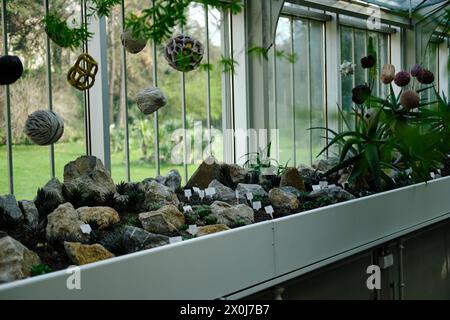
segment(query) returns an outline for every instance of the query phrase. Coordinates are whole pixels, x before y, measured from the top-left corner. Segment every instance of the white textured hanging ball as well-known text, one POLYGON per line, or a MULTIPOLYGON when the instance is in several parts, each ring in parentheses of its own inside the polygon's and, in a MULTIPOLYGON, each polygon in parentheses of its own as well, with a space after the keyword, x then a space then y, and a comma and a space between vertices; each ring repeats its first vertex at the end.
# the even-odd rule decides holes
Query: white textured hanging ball
POLYGON ((179 35, 169 40, 165 48, 165 57, 168 62, 170 66, 177 70, 182 72, 186 72, 191 71, 198 67, 203 58, 204 52, 204 48, 201 42, 190 36, 183 35, 179 35))
POLYGON ((131 31, 129 30, 125 30, 121 35, 121 40, 122 44, 124 47, 129 53, 136 54, 142 51, 146 46, 146 41, 142 40, 138 40, 134 38, 131 31))
POLYGON ((64 130, 64 122, 62 118, 58 115, 52 111, 46 110, 38 110, 29 115, 25 125, 25 132, 26 134, 32 142, 38 145, 49 145, 56 142, 60 139, 63 134, 64 130))
POLYGON ((159 88, 153 87, 149 87, 137 94, 136 102, 138 107, 144 114, 149 115, 153 113, 159 109, 167 104, 167 100, 163 92, 159 88))

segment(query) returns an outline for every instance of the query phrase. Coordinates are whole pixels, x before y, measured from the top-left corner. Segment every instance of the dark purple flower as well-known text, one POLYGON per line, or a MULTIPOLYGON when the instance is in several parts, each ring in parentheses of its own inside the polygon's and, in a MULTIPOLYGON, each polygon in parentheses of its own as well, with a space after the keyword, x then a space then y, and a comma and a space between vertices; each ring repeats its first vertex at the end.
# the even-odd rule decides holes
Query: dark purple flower
POLYGON ((368 56, 362 58, 361 60, 361 64, 362 68, 368 69, 366 68, 371 68, 375 65, 376 61, 374 57, 372 55, 368 55, 368 56))
POLYGON ((421 65, 419 64, 415 64, 411 70, 411 72, 410 72, 413 77, 417 77, 422 69, 423 69, 421 65))
POLYGON ((419 73, 417 77, 417 79, 420 83, 425 84, 432 84, 434 81, 434 74, 430 71, 426 69, 422 69, 419 73))
POLYGON ((411 77, 409 73, 405 71, 400 71, 395 75, 394 82, 397 86, 402 87, 403 87, 409 84, 411 77))
POLYGON ((352 89, 352 101, 356 104, 363 104, 369 97, 371 93, 371 91, 370 87, 366 84, 362 85, 359 85, 352 89))

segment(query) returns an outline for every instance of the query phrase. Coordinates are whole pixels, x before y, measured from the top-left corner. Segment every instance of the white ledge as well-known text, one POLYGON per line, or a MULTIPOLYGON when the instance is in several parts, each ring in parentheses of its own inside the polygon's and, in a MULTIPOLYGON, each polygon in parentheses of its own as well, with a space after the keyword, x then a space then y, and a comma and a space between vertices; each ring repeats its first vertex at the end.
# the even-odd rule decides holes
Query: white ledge
POLYGON ((448 194, 450 187, 450 177, 435 180, 329 206, 190 240, 90 264, 81 267, 81 290, 68 290, 65 283, 70 275, 62 271, 0 285, 0 299, 198 299, 239 298, 274 285, 431 224, 450 217, 450 198, 448 194))

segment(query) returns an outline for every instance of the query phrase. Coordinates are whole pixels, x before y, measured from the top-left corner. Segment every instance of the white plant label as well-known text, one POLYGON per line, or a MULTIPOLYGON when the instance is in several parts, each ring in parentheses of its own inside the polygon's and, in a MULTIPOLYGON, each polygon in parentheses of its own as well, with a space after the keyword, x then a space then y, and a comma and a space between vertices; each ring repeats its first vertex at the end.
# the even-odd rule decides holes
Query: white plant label
POLYGON ((320 185, 314 185, 312 186, 313 190, 314 191, 321 190, 321 189, 320 185))
POLYGON ((240 196, 239 191, 236 190, 235 193, 238 204, 239 202, 239 200, 240 196))
POLYGON ((252 201, 253 197, 253 194, 251 192, 247 192, 249 193, 246 193, 246 196, 249 201, 252 201))
POLYGON ((193 187, 193 191, 198 194, 200 193, 200 189, 197 187, 193 187))
POLYGON ((328 185, 328 188, 334 188, 337 186, 335 184, 332 184, 328 185))
POLYGON ((193 211, 192 207, 189 205, 187 205, 183 207, 184 213, 190 212, 193 211))
POLYGON ((82 224, 81 226, 80 224, 80 228, 82 232, 82 233, 86 234, 90 234, 92 231, 92 229, 90 225, 88 224, 82 224))
POLYGON ((273 219, 273 216, 274 210, 272 206, 267 206, 264 208, 266 213, 269 214, 273 219))
POLYGON ((181 236, 177 236, 175 237, 171 237, 169 238, 169 242, 170 244, 180 242, 182 242, 182 238, 181 236))
POLYGON ((435 180, 436 176, 434 172, 430 172, 430 176, 433 180, 434 178, 435 180))
POLYGON ((191 234, 192 235, 196 235, 198 233, 198 229, 197 225, 189 225, 187 232, 191 234))
POLYGON ((256 210, 257 210, 261 209, 262 205, 260 201, 256 201, 251 205, 253 205, 253 209, 256 210))
POLYGON ((187 199, 190 200, 190 198, 192 195, 192 191, 190 189, 186 189, 185 191, 184 189, 184 193, 185 197, 189 198, 187 199))
POLYGON ((198 193, 200 198, 202 201, 205 196, 205 191, 203 190, 199 190, 199 191, 198 193))
POLYGON ((320 188, 323 189, 328 187, 328 182, 326 181, 320 181, 319 184, 320 188))

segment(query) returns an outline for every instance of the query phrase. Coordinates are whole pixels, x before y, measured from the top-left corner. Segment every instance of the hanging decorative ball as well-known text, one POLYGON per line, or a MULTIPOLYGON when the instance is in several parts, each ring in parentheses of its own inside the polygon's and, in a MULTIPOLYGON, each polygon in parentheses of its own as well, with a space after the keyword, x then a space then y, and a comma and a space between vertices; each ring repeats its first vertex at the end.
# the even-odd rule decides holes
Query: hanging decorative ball
POLYGON ((403 87, 409 84, 410 82, 411 77, 409 73, 405 71, 400 71, 395 75, 394 82, 397 86, 402 87, 403 87))
POLYGON ((8 55, 0 56, 0 85, 8 85, 12 84, 16 81, 22 76, 23 72, 23 66, 21 61, 19 57, 15 56, 8 55))
POLYGON ((376 61, 374 57, 372 55, 368 55, 368 56, 362 58, 361 60, 361 64, 362 68, 366 69, 371 68, 375 65, 376 61))
POLYGON ((356 104, 363 104, 369 97, 371 93, 371 91, 370 87, 366 84, 362 85, 359 85, 352 89, 352 101, 356 104))
POLYGON ((203 58, 204 48, 201 42, 197 40, 190 36, 180 35, 170 39, 165 48, 165 57, 168 62, 170 66, 177 70, 182 72, 186 72, 194 70, 199 65, 203 58))
POLYGON ((25 127, 25 132, 29 139, 34 143, 38 145, 49 145, 55 143, 60 139, 63 134, 64 130, 64 121, 59 115, 52 111, 46 110, 38 110, 29 115, 26 122, 25 127))
POLYGON ((411 70, 411 72, 410 72, 413 77, 417 77, 422 70, 423 69, 421 65, 419 64, 415 64, 411 70))
POLYGON ((98 65, 94 58, 88 54, 82 53, 78 58, 74 65, 69 71, 67 75, 67 79, 70 84, 76 88, 82 91, 89 89, 94 85, 95 81, 95 77, 98 71, 98 65))
POLYGON ((121 40, 122 44, 128 53, 136 54, 142 51, 146 46, 146 41, 140 40, 135 39, 132 34, 133 33, 129 30, 125 30, 121 35, 121 40))
POLYGON ((400 97, 400 104, 408 111, 409 111, 420 106, 420 98, 419 94, 416 91, 410 90, 403 92, 400 97))
POLYGON ((430 71, 426 69, 422 69, 419 73, 417 77, 417 79, 420 83, 428 85, 433 83, 435 79, 434 76, 434 74, 430 71))
POLYGON ((382 69, 380 78, 381 80, 384 84, 388 84, 392 82, 394 80, 395 76, 395 66, 391 64, 385 64, 382 69))
POLYGON ((159 109, 167 104, 167 100, 163 92, 158 88, 153 87, 149 87, 137 94, 136 102, 138 107, 144 115, 149 115, 153 113, 159 109))

